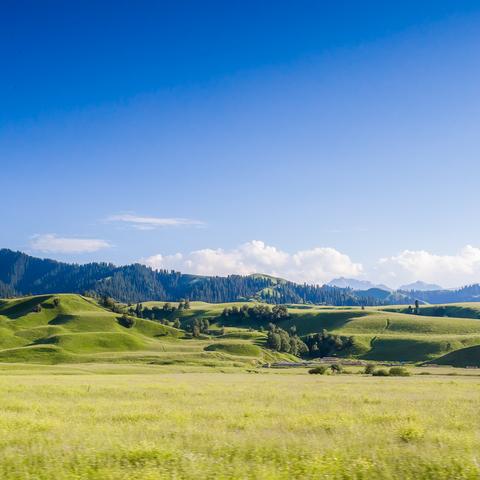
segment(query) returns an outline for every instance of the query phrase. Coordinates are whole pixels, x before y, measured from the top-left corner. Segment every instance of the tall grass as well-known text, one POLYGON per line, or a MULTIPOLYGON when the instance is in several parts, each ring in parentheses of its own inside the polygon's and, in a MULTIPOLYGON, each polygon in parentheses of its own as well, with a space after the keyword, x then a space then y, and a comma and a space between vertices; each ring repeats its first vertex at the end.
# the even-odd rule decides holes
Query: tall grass
POLYGON ((210 373, 115 375, 48 375, 36 368, 29 374, 0 376, 0 478, 5 480, 32 479, 156 479, 163 478, 192 479, 319 479, 479 479, 480 379, 473 377, 441 377, 375 378, 356 375, 323 377, 304 374, 232 374, 210 373))

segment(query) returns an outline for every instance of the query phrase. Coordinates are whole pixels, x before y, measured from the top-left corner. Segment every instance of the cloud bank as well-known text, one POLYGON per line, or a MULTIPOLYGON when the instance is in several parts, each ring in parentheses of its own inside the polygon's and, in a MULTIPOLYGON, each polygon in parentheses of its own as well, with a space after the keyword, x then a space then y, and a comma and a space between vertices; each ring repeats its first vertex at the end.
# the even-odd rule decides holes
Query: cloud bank
POLYGON ((359 263, 355 263, 346 255, 332 248, 322 247, 298 251, 292 254, 285 252, 258 240, 253 240, 231 250, 217 249, 204 249, 193 251, 187 254, 179 253, 172 255, 165 255, 159 254, 143 259, 142 262, 156 269, 173 269, 188 273, 203 275, 217 275, 263 273, 282 277, 292 281, 322 284, 337 276, 343 276, 358 277, 362 272, 362 267, 359 263))
MULTIPOLYGON (((480 283, 480 249, 471 245, 467 245, 454 254, 440 255, 424 250, 404 250, 395 255, 381 258, 368 268, 354 261, 346 254, 330 247, 318 247, 289 253, 258 240, 252 240, 232 249, 208 248, 170 255, 157 254, 141 260, 141 262, 155 269, 172 269, 186 273, 205 275, 218 275, 262 273, 277 276, 301 283, 323 284, 337 277, 357 278, 366 279, 394 287, 419 280, 443 285, 449 288, 474 283, 480 283)), ((31 250, 46 253, 75 254, 90 253, 111 247, 110 243, 103 239, 93 238, 63 237, 51 233, 32 236, 30 243, 31 250)), ((147 227, 152 224, 152 217, 133 217, 147 227)), ((177 225, 166 221, 176 219, 153 219, 158 221, 158 225, 177 225)), ((133 216, 125 215, 126 221, 133 216)))
POLYGON ((121 214, 119 215, 113 215, 107 218, 107 222, 119 222, 140 230, 152 230, 158 228, 184 226, 204 226, 205 223, 197 220, 182 218, 165 218, 146 216, 141 216, 130 214, 121 214))
POLYGON ((43 234, 41 235, 36 235, 31 239, 30 246, 33 250, 48 253, 65 253, 69 254, 88 253, 94 252, 111 246, 107 241, 100 239, 82 238, 64 237, 60 237, 55 234, 43 234))
POLYGON ((480 248, 467 245, 454 255, 439 255, 423 250, 405 250, 397 255, 380 259, 372 275, 396 286, 401 283, 419 280, 437 283, 451 287, 480 282, 480 248))
POLYGON ((170 255, 157 254, 142 260, 143 263, 157 269, 174 269, 182 272, 203 275, 217 275, 263 273, 281 277, 297 282, 323 284, 337 277, 368 279, 376 283, 384 283, 393 287, 419 280, 432 283, 438 283, 449 288, 472 283, 480 283, 480 248, 468 245, 454 255, 441 255, 422 250, 405 250, 393 256, 381 258, 368 267, 353 261, 348 255, 330 247, 320 247, 288 253, 258 240, 253 240, 232 249, 204 249, 170 255))

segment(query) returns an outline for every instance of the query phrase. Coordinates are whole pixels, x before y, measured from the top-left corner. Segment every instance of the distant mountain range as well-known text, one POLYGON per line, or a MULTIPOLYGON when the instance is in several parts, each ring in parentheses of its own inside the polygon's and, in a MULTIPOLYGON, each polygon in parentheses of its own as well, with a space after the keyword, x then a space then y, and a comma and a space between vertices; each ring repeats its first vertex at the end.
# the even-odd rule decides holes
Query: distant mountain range
POLYGON ((365 280, 361 280, 342 277, 332 279, 327 285, 336 287, 341 288, 349 288, 355 290, 368 290, 374 288, 383 290, 388 291, 393 291, 393 289, 383 284, 375 284, 369 281, 365 280))
MULTIPOLYGON (((347 288, 364 291, 371 289, 379 289, 392 292, 396 290, 384 284, 375 284, 367 280, 362 280, 340 277, 330 281, 327 285, 342 288, 347 288)), ((442 286, 435 284, 431 284, 421 281, 417 281, 413 283, 400 286, 397 290, 406 292, 415 291, 426 291, 443 290, 442 286)))
POLYGON ((123 302, 132 303, 150 300, 171 301, 186 299, 217 303, 241 300, 257 300, 269 303, 304 303, 353 306, 362 305, 412 304, 417 300, 423 303, 446 303, 480 301, 480 285, 476 284, 453 290, 444 290, 435 285, 416 282, 395 291, 384 285, 376 285, 371 282, 344 278, 338 278, 323 286, 296 283, 263 274, 218 276, 201 276, 163 270, 157 271, 140 264, 117 266, 107 263, 71 264, 33 257, 21 252, 0 248, 0 298, 34 294, 61 293, 86 293, 96 296, 109 296, 123 302))

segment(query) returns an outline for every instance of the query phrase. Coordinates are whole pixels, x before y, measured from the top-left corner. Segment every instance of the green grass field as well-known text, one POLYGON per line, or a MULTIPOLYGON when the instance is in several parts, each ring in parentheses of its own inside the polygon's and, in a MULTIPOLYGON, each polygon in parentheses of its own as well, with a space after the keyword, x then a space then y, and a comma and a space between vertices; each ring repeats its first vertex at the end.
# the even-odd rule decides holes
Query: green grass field
POLYGON ((414 376, 381 378, 362 375, 361 367, 348 367, 345 375, 308 375, 306 368, 262 368, 263 364, 283 360, 296 361, 295 357, 265 349, 265 334, 256 329, 261 325, 242 324, 219 318, 227 304, 214 305, 193 301, 190 310, 176 311, 169 320, 179 316, 184 324, 199 318, 209 318, 213 334, 189 339, 184 331, 158 322, 136 318, 131 329, 122 325, 121 316, 105 309, 91 299, 75 295, 48 295, 0 301, 0 478, 7 480, 64 480, 191 479, 429 479, 480 479, 480 416, 480 370, 455 368, 480 364, 480 325, 475 305, 455 306, 456 317, 445 315, 445 310, 423 310, 421 315, 407 314, 402 307, 356 309, 301 305, 289 305, 290 317, 279 324, 283 329, 295 325, 301 335, 323 330, 355 337, 355 349, 349 352, 362 359, 417 362, 432 361, 446 366, 408 367, 414 376))
POLYGON ((40 480, 88 479, 109 480, 177 478, 182 479, 362 479, 443 480, 479 478, 480 376, 415 376, 404 378, 378 378, 359 375, 315 376, 301 372, 262 370, 258 374, 232 373, 166 373, 168 367, 115 365, 65 365, 48 367, 14 365, 0 368, 0 478, 7 480, 31 479, 40 480))

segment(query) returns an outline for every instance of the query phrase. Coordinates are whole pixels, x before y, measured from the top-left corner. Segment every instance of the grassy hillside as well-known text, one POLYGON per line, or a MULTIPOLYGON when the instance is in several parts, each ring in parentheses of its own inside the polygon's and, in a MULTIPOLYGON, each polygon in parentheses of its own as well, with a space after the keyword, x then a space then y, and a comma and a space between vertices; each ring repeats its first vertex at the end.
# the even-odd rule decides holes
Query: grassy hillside
MULTIPOLYGON (((348 350, 346 354, 368 360, 417 362, 433 360, 453 351, 480 344, 480 304, 470 303, 428 307, 422 307, 420 315, 409 314, 406 307, 368 307, 364 309, 356 307, 339 307, 304 305, 289 305, 289 318, 278 323, 283 330, 295 326, 299 335, 303 336, 324 330, 343 336, 354 336, 356 348, 348 350), (433 314, 446 312, 450 315, 437 316, 433 314)), ((235 328, 261 327, 260 323, 249 319, 221 318, 222 311, 235 305, 240 308, 246 304, 241 302, 226 304, 210 304, 203 302, 191 302, 191 309, 172 313, 171 319, 178 317, 187 324, 195 319, 208 318, 212 324, 219 323, 235 328)), ((164 303, 148 302, 144 304, 150 308, 154 306, 161 307, 164 303)))
MULTIPOLYGON (((465 318, 480 319, 480 303, 469 302, 471 303, 454 303, 442 305, 422 305, 419 307, 420 311, 420 315, 423 315, 439 317, 448 317, 465 318)), ((408 313, 408 306, 402 305, 400 306, 394 306, 382 307, 383 310, 393 312, 408 313)))
MULTIPOLYGON (((212 334, 192 339, 182 330, 150 320, 135 318, 132 328, 122 327, 121 316, 103 308, 91 299, 77 295, 45 295, 0 301, 0 361, 49 363, 76 362, 102 362, 226 366, 243 366, 284 359, 295 359, 287 354, 279 354, 265 348, 266 334, 261 332, 262 322, 251 318, 222 317, 223 309, 235 306, 240 308, 247 303, 212 304, 201 302, 191 302, 191 309, 177 310, 165 317, 170 326, 176 318, 180 319, 182 328, 188 328, 197 319, 209 319, 212 334)), ((466 366, 480 364, 476 357, 478 349, 468 350, 480 344, 480 306, 476 304, 456 304, 443 306, 423 306, 419 315, 409 314, 405 307, 369 308, 299 305, 288 305, 289 316, 277 323, 285 331, 295 325, 299 336, 325 331, 345 337, 353 337, 354 343, 352 347, 337 354, 370 360, 416 362, 441 360, 445 364, 466 366)), ((144 302, 145 307, 163 307, 163 302, 144 302)))
POLYGON ((475 345, 469 347, 458 349, 444 355, 439 358, 435 359, 435 364, 442 365, 449 365, 459 367, 480 367, 480 345, 475 345))
POLYGON ((185 365, 240 366, 290 357, 270 352, 263 347, 266 335, 235 329, 227 329, 224 335, 205 336, 201 339, 186 338, 184 331, 150 320, 135 318, 131 329, 121 325, 121 316, 103 308, 91 299, 77 295, 44 295, 0 301, 0 362, 32 362, 49 364, 67 362, 136 362, 160 364, 176 363, 185 365))

